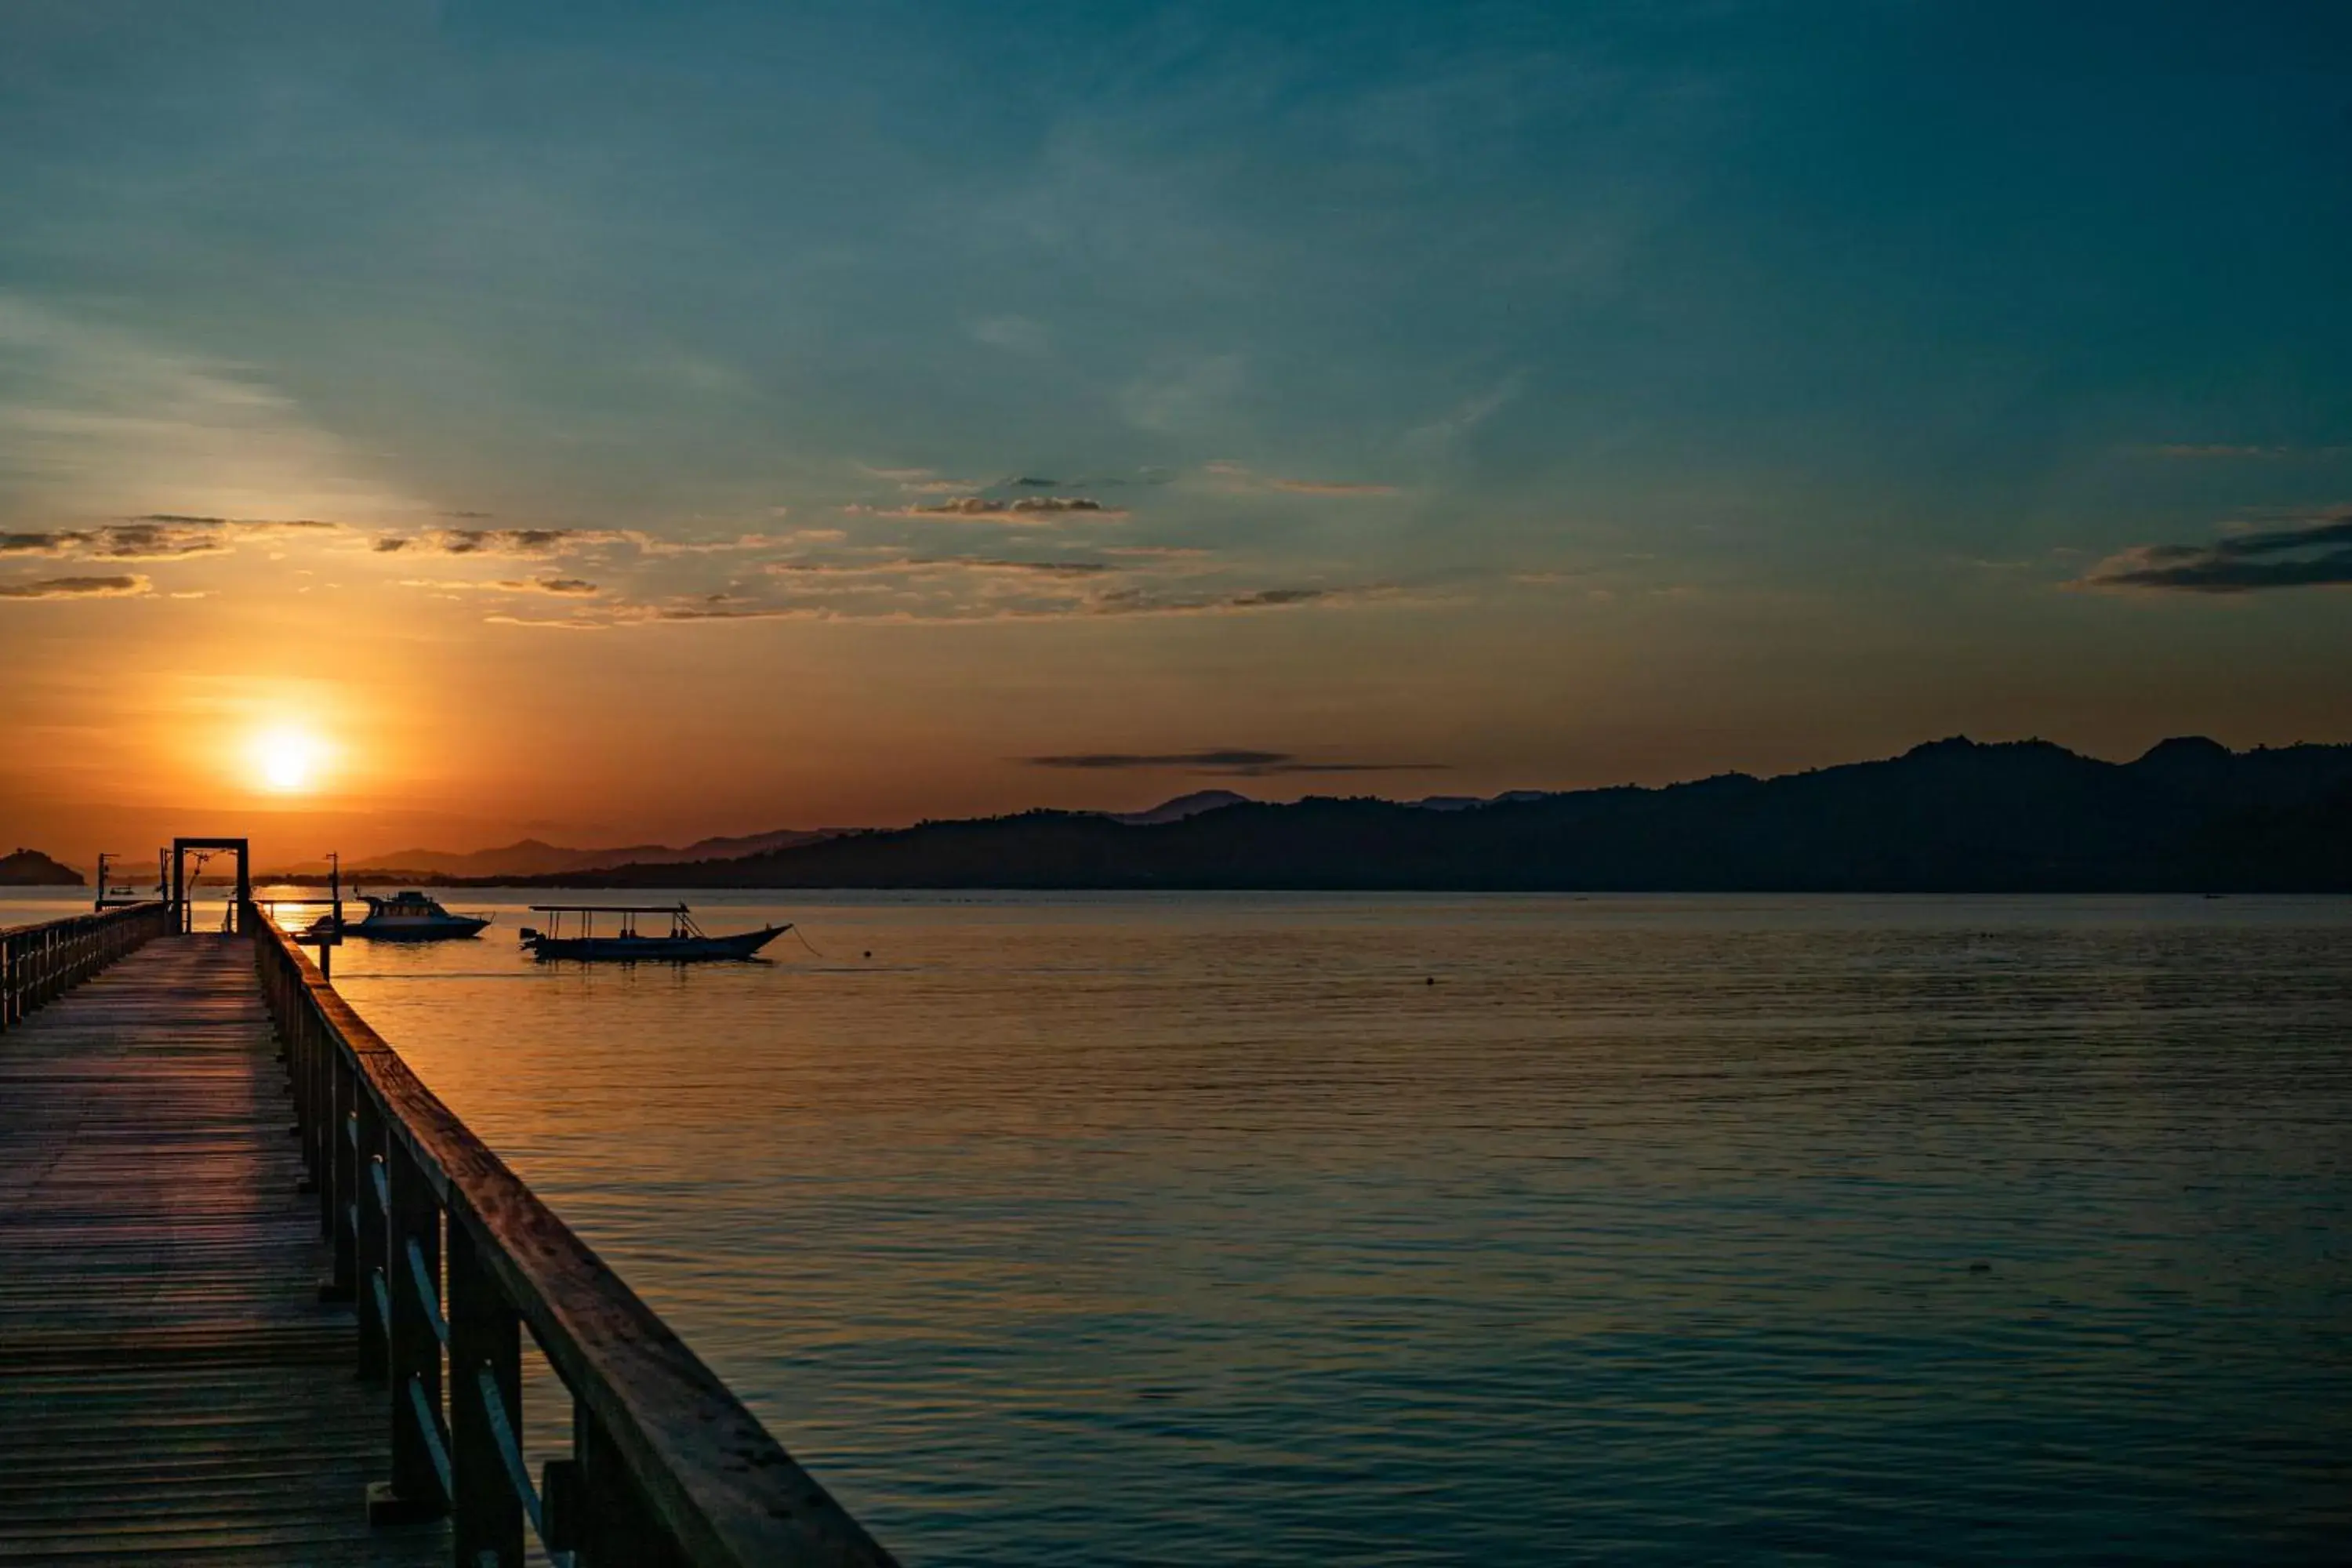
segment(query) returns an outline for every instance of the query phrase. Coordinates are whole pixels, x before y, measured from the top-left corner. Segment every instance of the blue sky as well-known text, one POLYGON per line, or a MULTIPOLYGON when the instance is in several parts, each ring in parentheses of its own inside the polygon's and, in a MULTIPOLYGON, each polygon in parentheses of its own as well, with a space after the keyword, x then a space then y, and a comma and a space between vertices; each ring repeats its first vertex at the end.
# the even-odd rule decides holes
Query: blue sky
MULTIPOLYGON (((1365 758, 1444 756, 1453 788, 1822 761, 1962 726, 2122 747, 2196 727, 2243 744, 2338 731, 2352 697, 2340 524, 2352 494, 2352 9, 2336 5, 1692 4, 1104 5, 83 4, 10 6, 0 41, 0 530, 48 541, 1 556, 0 651, 192 630, 187 616, 274 614, 297 570, 337 577, 350 626, 419 616, 507 661, 553 628, 746 642, 813 668, 852 662, 907 731, 950 730, 970 699, 871 672, 944 658, 1071 717, 992 752, 979 721, 954 756, 1247 746, 1365 758), (182 554, 109 549, 105 529, 152 517, 336 523, 341 537, 187 535, 182 554), (1129 623, 1074 656, 1066 627, 973 650, 943 626, 1005 618, 1129 623), (1192 620, 1252 646, 1264 704, 1244 702, 1192 620), (1093 690, 1110 668, 1157 679, 1157 721, 1093 690), (1576 672, 1541 722, 1506 698, 1545 668, 1576 672), (1665 670, 1706 686, 1679 732, 1665 670), (909 627, 879 659, 848 622, 909 627), (1380 697, 1350 686, 1365 664, 1402 671, 1380 697)), ((940 805, 984 805, 1048 783, 1009 765, 940 805)))

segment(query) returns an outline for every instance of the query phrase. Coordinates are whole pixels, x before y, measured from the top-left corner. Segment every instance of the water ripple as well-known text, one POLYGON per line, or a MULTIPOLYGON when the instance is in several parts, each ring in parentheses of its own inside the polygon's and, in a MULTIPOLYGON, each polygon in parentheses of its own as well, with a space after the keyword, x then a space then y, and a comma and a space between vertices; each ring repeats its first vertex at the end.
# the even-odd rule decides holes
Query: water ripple
MULTIPOLYGON (((2351 1536, 2352 907, 2339 900, 828 896, 786 907, 832 958, 705 971, 540 969, 492 944, 345 951, 338 983, 432 1082, 678 1325, 818 1475, 910 1560, 941 1563, 2336 1562, 2351 1536)), ((768 905, 700 898, 714 928, 752 923, 768 905)))

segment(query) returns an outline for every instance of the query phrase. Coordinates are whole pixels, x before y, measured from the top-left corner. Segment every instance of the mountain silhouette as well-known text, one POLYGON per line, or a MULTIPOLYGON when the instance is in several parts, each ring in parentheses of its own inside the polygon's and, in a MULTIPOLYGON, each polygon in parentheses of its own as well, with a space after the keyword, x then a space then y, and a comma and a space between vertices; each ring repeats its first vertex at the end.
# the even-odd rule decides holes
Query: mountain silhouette
POLYGON ((1106 814, 1115 820, 1128 825, 1149 826, 1175 821, 1233 805, 1250 804, 1249 798, 1233 791, 1223 789, 1206 789, 1174 797, 1152 808, 1137 812, 1106 814))
POLYGON ((76 887, 86 885, 84 877, 79 872, 37 851, 20 847, 0 858, 0 886, 76 887))
MULTIPOLYGON (((511 845, 465 852, 414 848, 371 856, 345 869, 346 877, 376 879, 461 880, 546 877, 624 864, 655 864, 737 858, 825 837, 824 832, 785 829, 751 836, 706 838, 678 849, 658 844, 598 848, 573 848, 527 837, 511 845)), ((322 863, 301 865, 291 869, 314 876, 325 868, 322 863)))
POLYGON ((1163 822, 1129 822, 1102 814, 1045 811, 842 834, 735 858, 617 867, 534 879, 543 884, 617 887, 1879 891, 2352 891, 2352 745, 2306 745, 2235 752, 2200 737, 2167 741, 2129 763, 2106 763, 2043 741, 1984 744, 1957 737, 1920 745, 1898 757, 1763 779, 1738 773, 1659 788, 1626 786, 1429 805, 1318 796, 1286 805, 1239 800, 1163 822))

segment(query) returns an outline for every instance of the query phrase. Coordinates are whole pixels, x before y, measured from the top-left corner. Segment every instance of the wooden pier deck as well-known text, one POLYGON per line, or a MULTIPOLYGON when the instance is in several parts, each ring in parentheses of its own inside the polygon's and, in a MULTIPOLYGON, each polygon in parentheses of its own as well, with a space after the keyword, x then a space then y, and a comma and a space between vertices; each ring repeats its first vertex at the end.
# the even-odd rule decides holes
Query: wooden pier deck
POLYGON ((687 1344, 419 1079, 258 905, 241 896, 231 910, 236 935, 194 935, 185 903, 151 902, 0 931, 0 1563, 448 1564, 467 1568, 896 1568, 895 1560, 808 1475, 687 1344), (570 1447, 533 1466, 522 1434, 570 1427, 570 1447), (525 1394, 525 1342, 547 1371, 525 1394))
POLYGON ((317 1201, 296 1191, 305 1163, 249 937, 193 936, 150 942, 0 1036, 0 1563, 423 1564, 452 1561, 446 1521, 371 1527, 364 1489, 389 1472, 386 1395, 353 1375, 352 1308, 318 1303, 322 1260, 317 1201))

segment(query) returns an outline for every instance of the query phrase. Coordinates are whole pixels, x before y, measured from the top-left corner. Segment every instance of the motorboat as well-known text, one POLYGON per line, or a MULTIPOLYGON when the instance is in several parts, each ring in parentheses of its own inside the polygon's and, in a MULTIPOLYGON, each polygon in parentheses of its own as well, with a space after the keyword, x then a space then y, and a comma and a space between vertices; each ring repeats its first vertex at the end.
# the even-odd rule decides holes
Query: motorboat
POLYGON ((588 905, 531 906, 533 913, 549 917, 546 931, 527 926, 520 931, 521 944, 541 960, 560 960, 679 963, 751 958, 777 936, 793 928, 788 923, 716 936, 703 932, 685 903, 652 906, 588 905), (648 932, 638 930, 638 920, 647 916, 663 917, 667 928, 648 932), (606 934, 595 931, 598 916, 612 917, 615 926, 606 934))
POLYGON ((361 894, 357 895, 368 907, 368 914, 360 921, 343 923, 341 935, 392 941, 429 941, 475 937, 491 923, 489 918, 451 913, 433 899, 415 889, 404 889, 388 898, 361 894))

